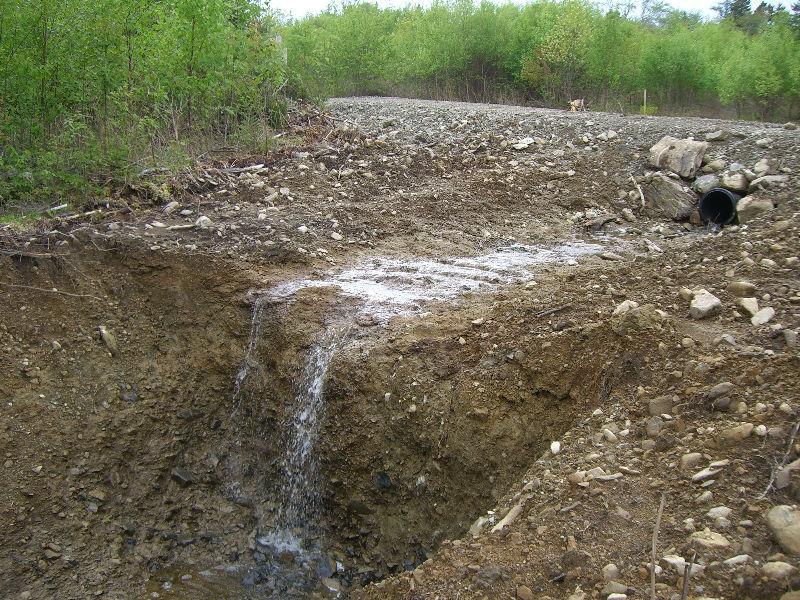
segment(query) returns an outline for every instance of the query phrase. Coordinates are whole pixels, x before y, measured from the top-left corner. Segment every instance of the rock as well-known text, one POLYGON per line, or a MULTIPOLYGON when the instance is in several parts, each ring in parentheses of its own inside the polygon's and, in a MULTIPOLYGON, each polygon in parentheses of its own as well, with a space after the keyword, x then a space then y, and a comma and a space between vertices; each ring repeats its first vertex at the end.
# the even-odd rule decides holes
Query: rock
POLYGON ((526 137, 519 140, 511 146, 516 150, 524 150, 535 143, 534 138, 530 137, 526 137))
POLYGON ((746 223, 761 215, 771 212, 774 208, 772 201, 768 199, 755 196, 747 196, 740 199, 737 205, 737 214, 740 223, 746 223))
POLYGON ((747 438, 752 432, 755 426, 751 423, 745 423, 723 430, 718 436, 719 443, 723 445, 729 445, 737 443, 747 438))
POLYGON ((304 225, 302 225, 298 227, 297 230, 300 234, 306 234, 308 231, 308 227, 304 225))
POLYGON ((761 189, 768 189, 782 185, 788 182, 789 180, 788 176, 784 175, 766 175, 759 177, 750 182, 748 189, 750 194, 761 189))
POLYGON ((792 592, 787 592, 783 594, 780 598, 780 600, 800 600, 800 591, 790 591, 792 592))
POLYGON ((179 207, 179 203, 176 201, 172 201, 168 203, 162 209, 164 213, 169 214, 173 213, 179 207))
POLYGON ((713 173, 719 172, 724 170, 727 166, 725 161, 721 159, 716 159, 709 162, 703 169, 704 172, 713 173))
POLYGON ((765 158, 761 158, 754 166, 754 170, 757 176, 760 177, 765 175, 769 172, 770 168, 769 161, 765 158))
POLYGON ((792 329, 785 329, 783 333, 784 335, 784 340, 787 347, 793 349, 798 347, 798 332, 792 329))
POLYGON ((797 129, 797 125, 792 122, 788 122, 783 125, 784 130, 790 130, 792 131, 797 129))
POLYGON ((708 528, 704 529, 705 530, 692 533, 689 537, 689 543, 707 549, 723 549, 730 546, 730 542, 722 535, 712 531, 708 528))
POLYGON ((760 147, 761 148, 767 148, 774 142, 773 138, 767 137, 763 138, 761 138, 755 141, 756 146, 760 147))
POLYGON ((118 353, 118 346, 116 338, 105 326, 101 325, 98 329, 100 336, 103 342, 112 356, 116 356, 118 353))
POLYGON ((601 591, 601 596, 606 598, 612 594, 623 594, 627 593, 628 589, 626 585, 616 581, 608 581, 603 587, 601 591))
POLYGON ((753 315, 751 319, 751 323, 755 326, 759 326, 764 325, 770 321, 775 315, 775 310, 771 307, 765 307, 753 315))
POLYGON ((693 452, 691 453, 687 453, 682 455, 680 461, 682 469, 690 469, 696 466, 702 461, 703 457, 701 453, 697 452, 693 452))
POLYGON ((330 237, 334 240, 336 241, 340 241, 344 238, 343 237, 340 233, 336 232, 332 232, 330 237))
POLYGON ((652 416, 646 420, 646 435, 650 438, 656 438, 660 434, 663 429, 664 425, 663 419, 659 416, 652 416))
POLYGON ((613 593, 608 595, 607 600, 627 600, 628 596, 624 593, 613 593))
POLYGON ((726 289, 730 293, 735 296, 742 297, 752 296, 756 290, 756 286, 750 282, 744 281, 734 281, 729 284, 726 289))
POLYGON ((559 441, 552 441, 550 445, 550 450, 551 454, 555 455, 559 454, 559 453, 561 449, 561 445, 559 441))
POLYGON ((656 218, 664 218, 677 221, 683 221, 688 219, 696 203, 696 196, 687 188, 658 172, 652 178, 641 185, 643 195, 645 199, 644 212, 656 218))
POLYGON ((628 222, 634 222, 636 221, 636 217, 632 210, 631 209, 626 207, 622 209, 621 213, 624 220, 628 222))
POLYGON ((195 222, 195 226, 201 229, 207 229, 211 228, 213 224, 210 218, 202 214, 195 222))
POLYGON ((607 581, 614 581, 619 579, 620 573, 617 565, 613 563, 609 563, 603 567, 602 572, 603 578, 607 581))
POLYGON ((521 585, 517 587, 516 593, 516 597, 520 600, 534 600, 534 595, 532 591, 529 587, 524 585, 521 585))
POLYGON ((188 486, 194 482, 194 478, 192 474, 184 468, 178 467, 174 467, 170 473, 171 477, 176 481, 182 486, 188 486))
POLYGON ((728 395, 734 389, 734 385, 730 382, 722 382, 712 387, 707 393, 707 398, 710 400, 715 400, 720 397, 728 395))
POLYGON ((762 568, 762 575, 769 579, 778 580, 782 580, 787 578, 795 573, 797 569, 792 565, 788 563, 780 561, 766 562, 762 568))
POLYGON ((767 525, 775 538, 783 549, 785 551, 795 555, 800 555, 800 516, 794 508, 786 505, 779 505, 774 507, 767 513, 766 517, 767 525))
POLYGON ((720 187, 736 192, 743 193, 747 191, 750 183, 746 176, 742 173, 724 173, 720 179, 720 187))
POLYGON ((660 396, 649 400, 648 405, 648 413, 652 416, 659 416, 663 414, 669 414, 672 410, 673 404, 673 400, 672 396, 660 396))
POLYGON ((690 316, 695 319, 702 319, 720 312, 722 307, 721 300, 703 288, 695 293, 690 305, 690 316))
POLYGON ((728 132, 721 130, 717 130, 712 132, 705 134, 705 140, 709 142, 718 141, 722 141, 728 138, 728 132))
POLYGON ((612 311, 612 316, 616 316, 624 314, 631 310, 639 307, 639 303, 632 300, 625 300, 617 306, 613 312, 612 311))
POLYGON ((331 578, 327 577, 321 579, 321 584, 328 592, 332 594, 339 595, 342 591, 342 584, 338 580, 331 578))
POLYGON ((701 142, 690 139, 679 139, 669 136, 665 136, 649 150, 649 164, 657 168, 670 170, 685 178, 692 178, 701 166, 706 152, 709 146, 708 142, 701 142))
POLYGON ((744 310, 749 316, 753 316, 759 312, 758 300, 754 297, 745 297, 737 299, 736 304, 744 310))
POLYGON ((708 174, 697 178, 691 188, 697 193, 701 195, 704 194, 712 189, 720 186, 720 178, 717 176, 712 174, 708 174))

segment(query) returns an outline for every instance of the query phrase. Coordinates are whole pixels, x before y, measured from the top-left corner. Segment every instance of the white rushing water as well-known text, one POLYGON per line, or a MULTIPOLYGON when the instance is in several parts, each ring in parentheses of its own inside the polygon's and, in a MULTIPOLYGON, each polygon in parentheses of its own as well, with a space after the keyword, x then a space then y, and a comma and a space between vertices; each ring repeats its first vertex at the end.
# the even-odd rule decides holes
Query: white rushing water
POLYGON ((338 287, 343 295, 360 299, 362 311, 380 319, 412 312, 428 301, 451 299, 467 291, 489 291, 503 285, 525 281, 531 278, 531 267, 544 264, 561 263, 573 264, 579 256, 601 252, 603 246, 582 242, 571 242, 553 246, 535 246, 517 245, 505 247, 489 253, 473 257, 454 257, 435 259, 375 257, 343 270, 333 270, 320 279, 305 279, 283 283, 267 291, 268 296, 275 299, 289 298, 304 288, 338 287))

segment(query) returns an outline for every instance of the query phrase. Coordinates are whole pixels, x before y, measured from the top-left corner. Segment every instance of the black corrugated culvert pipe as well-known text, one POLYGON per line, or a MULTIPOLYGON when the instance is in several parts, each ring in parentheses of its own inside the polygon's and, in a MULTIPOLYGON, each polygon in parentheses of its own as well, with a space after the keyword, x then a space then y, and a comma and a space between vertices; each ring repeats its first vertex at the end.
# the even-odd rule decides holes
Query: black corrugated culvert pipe
POLYGON ((701 197, 699 205, 700 216, 703 221, 721 225, 729 224, 735 221, 737 216, 737 205, 741 195, 723 188, 713 188, 707 192, 701 197))

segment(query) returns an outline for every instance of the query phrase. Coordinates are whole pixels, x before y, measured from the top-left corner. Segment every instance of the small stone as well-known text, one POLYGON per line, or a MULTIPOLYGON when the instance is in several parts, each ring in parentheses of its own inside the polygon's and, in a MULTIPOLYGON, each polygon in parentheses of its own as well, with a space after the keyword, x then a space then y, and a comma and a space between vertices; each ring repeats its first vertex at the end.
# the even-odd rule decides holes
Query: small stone
POLYGON ((532 591, 529 587, 524 585, 521 585, 517 587, 516 593, 516 597, 520 600, 534 600, 534 595, 532 591))
POLYGON ((705 134, 705 140, 710 142, 715 141, 722 141, 728 138, 728 134, 725 130, 716 130, 705 134))
POLYGON ((739 442, 747 438, 752 432, 755 426, 751 423, 743 423, 743 424, 726 429, 721 432, 718 437, 719 442, 724 445, 731 445, 739 442))
POLYGON ((101 338, 108 350, 112 356, 116 356, 118 353, 118 346, 116 338, 104 325, 100 325, 98 329, 101 338))
POLYGON ((783 580, 789 577, 795 573, 797 569, 791 564, 781 561, 772 561, 764 564, 762 568, 762 575, 769 579, 778 580, 783 580))
POLYGON ((722 305, 721 300, 703 288, 695 293, 690 305, 690 316, 695 319, 702 319, 715 314, 721 311, 722 305))
POLYGON ((790 130, 792 131, 797 129, 797 125, 792 122, 788 122, 783 125, 784 130, 790 130))
POLYGON ((697 452, 693 452, 682 455, 680 461, 682 469, 690 469, 696 466, 701 462, 703 457, 701 453, 697 452))
POLYGON ((748 281, 735 281, 728 284, 727 291, 733 295, 739 297, 745 297, 752 296, 756 291, 756 286, 748 281))
POLYGON ((689 543, 708 549, 722 549, 730 546, 730 542, 723 535, 711 531, 708 527, 702 531, 695 532, 689 536, 689 543))
POLYGON ((763 138, 761 138, 755 141, 756 146, 760 147, 761 148, 767 148, 774 142, 773 138, 767 137, 763 138))
POLYGON ((748 562, 752 561, 752 557, 747 554, 741 554, 730 558, 723 561, 723 564, 727 566, 734 566, 748 563, 748 562))
POLYGON ((609 563, 603 567, 602 572, 603 578, 607 581, 614 581, 618 579, 620 575, 619 569, 615 563, 609 563))
POLYGON ((764 325, 770 321, 775 315, 775 310, 771 307, 765 307, 753 315, 751 319, 751 323, 755 326, 759 326, 764 325))
POLYGON ((715 519, 718 518, 728 518, 732 514, 732 510, 725 506, 719 506, 711 509, 706 513, 708 517, 715 519))
POLYGON ((559 454, 559 453, 561 449, 561 445, 559 441, 552 441, 550 445, 550 450, 551 454, 555 455, 559 454))
POLYGON ((611 316, 617 316, 625 314, 631 310, 639 308, 639 303, 632 300, 625 300, 616 307, 611 316))
POLYGON ((784 550, 794 555, 800 555, 800 517, 795 509, 786 505, 779 505, 774 507, 767 513, 766 518, 767 524, 773 535, 784 550))
POLYGON ((743 193, 747 191, 750 183, 745 174, 741 173, 724 173, 720 179, 720 187, 736 192, 743 193))
POLYGON ((334 240, 336 241, 340 241, 344 238, 343 237, 340 233, 336 232, 332 232, 330 237, 334 240))
POLYGON ((646 420, 646 435, 650 438, 656 438, 660 434, 664 427, 664 423, 663 419, 659 416, 652 416, 646 420))
POLYGON ((757 298, 751 297, 745 297, 743 298, 737 298, 736 302, 737 306, 741 307, 750 317, 754 316, 759 310, 758 302, 757 298))
POLYGON ((297 231, 302 234, 306 234, 308 231, 308 227, 304 225, 302 225, 297 228, 297 231))
POLYGON ((707 392, 707 396, 709 400, 715 400, 721 397, 726 396, 731 393, 734 388, 734 384, 730 382, 723 382, 714 386, 707 392))
POLYGON ((649 400, 648 405, 648 413, 652 416, 659 416, 663 414, 668 414, 672 412, 673 402, 673 396, 661 396, 649 400))

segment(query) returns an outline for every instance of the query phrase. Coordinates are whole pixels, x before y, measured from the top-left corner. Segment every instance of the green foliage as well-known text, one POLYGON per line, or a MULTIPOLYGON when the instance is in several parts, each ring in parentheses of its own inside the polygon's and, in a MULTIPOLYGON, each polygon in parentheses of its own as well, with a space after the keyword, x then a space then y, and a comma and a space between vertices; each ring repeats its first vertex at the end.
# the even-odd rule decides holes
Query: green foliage
POLYGON ((662 112, 690 110, 718 115, 721 108, 732 107, 740 116, 777 119, 796 116, 800 71, 800 4, 793 6, 793 13, 763 3, 753 12, 748 1, 723 1, 720 22, 704 22, 700 15, 673 10, 660 0, 644 0, 639 20, 620 10, 601 11, 588 0, 536 0, 523 5, 467 0, 435 0, 430 8, 380 9, 373 3, 354 3, 287 24, 285 31, 290 69, 315 95, 400 94, 482 100, 528 100, 563 107, 571 99, 585 97, 594 108, 640 110, 643 89, 662 112))
POLYGON ((178 147, 185 153, 214 140, 227 140, 243 125, 252 131, 254 121, 261 125, 262 134, 280 122, 283 107, 276 91, 285 81, 285 66, 275 40, 277 25, 255 0, 0 0, 0 207, 24 204, 46 204, 83 196, 129 174, 165 154, 173 155, 178 147))

